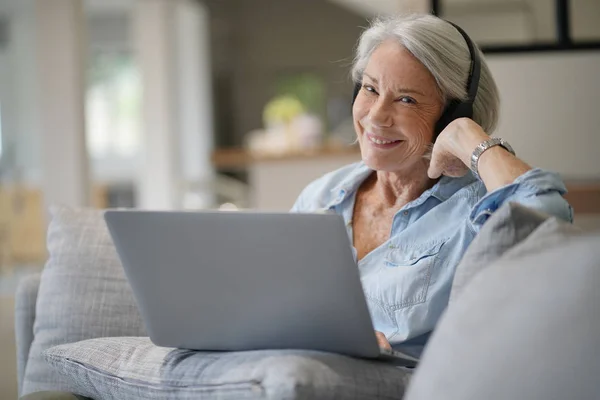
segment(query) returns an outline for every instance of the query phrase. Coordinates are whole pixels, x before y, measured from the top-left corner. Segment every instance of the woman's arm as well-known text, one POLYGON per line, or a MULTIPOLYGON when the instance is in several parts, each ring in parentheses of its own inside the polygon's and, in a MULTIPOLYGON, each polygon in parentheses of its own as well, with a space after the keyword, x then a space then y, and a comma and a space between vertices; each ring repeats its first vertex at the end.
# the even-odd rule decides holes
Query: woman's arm
MULTIPOLYGON (((559 175, 533 168, 500 146, 494 146, 481 154, 478 164, 478 172, 488 192, 474 208, 471 220, 477 224, 485 221, 486 217, 507 201, 514 201, 568 221, 572 221, 572 209, 562 196, 567 191, 559 175)), ((430 178, 436 178, 443 174, 450 176, 461 176, 468 172, 471 161, 471 156, 477 145, 490 138, 477 123, 467 118, 462 118, 454 121, 445 128, 437 139, 432 152, 429 174, 430 178)))
MULTIPOLYGON (((499 188, 511 183, 517 178, 533 168, 500 146, 494 146, 481 154, 478 163, 478 172, 488 191, 491 192, 499 188)), ((470 167, 472 153, 479 144, 490 138, 478 124, 469 119, 460 119, 450 132, 449 139, 453 141, 452 146, 455 154, 462 162, 465 166, 470 167)))
MULTIPOLYGON (((480 126, 469 118, 460 118, 450 123, 439 135, 434 145, 429 172, 429 176, 435 179, 442 175, 455 176, 463 176, 469 169, 473 152, 477 146, 490 138, 480 126)), ((533 168, 500 146, 494 146, 481 154, 478 164, 478 172, 488 191, 491 192, 514 181, 519 176, 533 168)))

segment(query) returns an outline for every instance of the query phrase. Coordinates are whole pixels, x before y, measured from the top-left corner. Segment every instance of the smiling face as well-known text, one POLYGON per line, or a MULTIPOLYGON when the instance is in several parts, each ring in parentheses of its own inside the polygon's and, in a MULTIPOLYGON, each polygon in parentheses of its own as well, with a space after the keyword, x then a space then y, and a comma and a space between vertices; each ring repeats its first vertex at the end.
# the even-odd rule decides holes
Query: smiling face
POLYGON ((353 118, 363 160, 367 166, 376 171, 399 172, 411 169, 419 163, 426 164, 423 157, 432 141, 435 124, 442 112, 443 102, 434 78, 424 65, 402 46, 396 42, 389 40, 379 45, 373 52, 363 74, 362 87, 358 94, 353 107, 353 118))

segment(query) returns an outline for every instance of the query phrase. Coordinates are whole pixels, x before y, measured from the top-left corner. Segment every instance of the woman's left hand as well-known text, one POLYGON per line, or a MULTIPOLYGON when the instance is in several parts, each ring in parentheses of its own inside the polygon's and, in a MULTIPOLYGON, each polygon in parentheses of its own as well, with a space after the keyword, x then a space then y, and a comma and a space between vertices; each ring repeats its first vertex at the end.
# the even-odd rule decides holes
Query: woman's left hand
POLYGON ((382 332, 376 331, 375 332, 376 336, 379 347, 383 349, 391 350, 392 348, 389 342, 386 337, 382 332))
POLYGON ((433 147, 430 164, 428 171, 428 176, 432 179, 436 179, 443 175, 451 177, 460 177, 465 175, 470 169, 470 157, 476 146, 480 143, 489 138, 480 126, 470 118, 460 118, 451 122, 439 135, 433 147))

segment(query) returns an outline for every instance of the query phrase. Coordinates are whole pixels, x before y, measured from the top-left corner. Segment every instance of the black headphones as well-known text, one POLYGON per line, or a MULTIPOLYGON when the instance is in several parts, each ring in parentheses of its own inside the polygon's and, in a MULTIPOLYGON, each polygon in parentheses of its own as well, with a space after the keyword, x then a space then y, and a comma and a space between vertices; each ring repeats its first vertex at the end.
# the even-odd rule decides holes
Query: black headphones
MULTIPOLYGON (((451 122, 456 119, 464 117, 473 118, 473 104, 478 90, 480 75, 481 64, 479 54, 476 50, 475 45, 465 31, 457 25, 447 20, 449 24, 453 25, 456 29, 463 37, 469 49, 471 60, 470 69, 466 87, 467 89, 468 97, 466 101, 456 100, 451 100, 437 122, 435 127, 434 138, 438 136, 441 131, 451 122)), ((354 87, 352 104, 354 104, 356 98, 359 92, 362 87, 362 83, 356 83, 354 87)))

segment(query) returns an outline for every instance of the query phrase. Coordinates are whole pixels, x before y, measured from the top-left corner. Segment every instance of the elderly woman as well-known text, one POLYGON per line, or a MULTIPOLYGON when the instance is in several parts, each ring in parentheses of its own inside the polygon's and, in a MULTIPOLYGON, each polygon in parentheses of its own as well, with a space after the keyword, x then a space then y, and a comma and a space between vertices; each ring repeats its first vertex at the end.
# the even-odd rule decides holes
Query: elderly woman
POLYGON ((500 139, 489 140, 498 122, 499 106, 498 90, 483 56, 461 29, 430 14, 377 20, 360 38, 352 71, 356 87, 353 109, 353 121, 363 161, 332 172, 313 182, 302 192, 293 208, 297 212, 331 211, 343 216, 355 252, 366 297, 381 346, 404 346, 405 350, 420 349, 447 305, 455 269, 466 249, 489 216, 505 202, 517 202, 567 220, 572 221, 572 210, 562 196, 567 190, 557 174, 533 168, 514 155, 509 144, 500 139))

